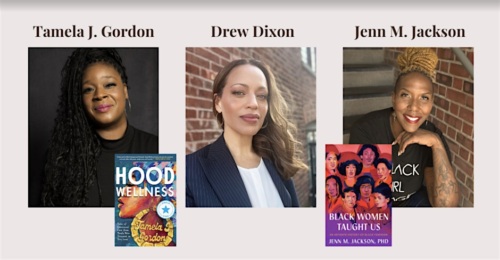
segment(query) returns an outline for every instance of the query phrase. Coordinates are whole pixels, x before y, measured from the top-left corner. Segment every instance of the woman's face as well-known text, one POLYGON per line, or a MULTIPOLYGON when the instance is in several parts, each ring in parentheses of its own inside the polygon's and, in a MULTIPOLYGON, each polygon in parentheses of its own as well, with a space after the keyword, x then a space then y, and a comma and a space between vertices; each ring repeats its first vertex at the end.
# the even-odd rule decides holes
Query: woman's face
POLYGON ((332 152, 329 152, 327 156, 325 162, 326 169, 331 173, 333 173, 336 168, 337 168, 338 164, 338 162, 336 154, 332 152))
POLYGON ((374 198, 375 206, 378 208, 382 208, 386 206, 389 202, 389 198, 387 198, 383 195, 380 193, 374 193, 374 198))
POLYGON ((360 157, 364 166, 371 166, 373 163, 375 159, 375 153, 371 148, 368 148, 364 149, 362 154, 360 157))
POLYGON ((412 72, 400 78, 395 92, 392 97, 393 106, 397 120, 404 130, 411 133, 416 131, 425 121, 428 117, 432 109, 433 103, 433 90, 431 81, 425 76, 417 72, 412 72))
POLYGON ((128 95, 127 86, 122 82, 120 74, 114 69, 114 67, 105 63, 95 63, 90 65, 85 69, 82 80, 82 98, 84 109, 88 117, 100 128, 114 127, 122 124, 126 124, 126 119, 125 106, 128 95))
POLYGON ((346 166, 346 177, 349 178, 354 178, 356 174, 356 166, 354 164, 350 164, 346 166))
POLYGON ((356 204, 356 193, 352 191, 348 192, 346 192, 343 199, 345 207, 350 208, 354 208, 354 207, 356 204))
POLYGON ((224 124, 224 129, 225 133, 233 135, 234 134, 241 136, 254 136, 262 127, 268 111, 268 88, 266 79, 264 74, 259 68, 248 64, 235 67, 228 75, 226 79, 226 83, 222 91, 222 95, 218 95, 215 99, 217 112, 222 113, 224 124))
POLYGON ((371 184, 367 183, 365 183, 360 185, 360 194, 361 198, 366 199, 364 200, 369 200, 370 197, 372 193, 372 188, 371 184))
POLYGON ((145 189, 133 184, 127 184, 126 189, 124 196, 119 197, 118 202, 119 213, 119 217, 124 218, 132 218, 136 216, 139 212, 150 207, 152 201, 152 197, 148 194, 147 194, 145 189), (138 196, 143 195, 145 196, 138 196))
POLYGON ((334 198, 338 196, 339 194, 338 185, 335 179, 334 178, 330 178, 326 183, 326 185, 327 191, 330 197, 334 198))
POLYGON ((379 178, 379 179, 384 180, 389 176, 390 172, 390 171, 387 167, 385 163, 379 163, 377 166, 377 174, 379 178))

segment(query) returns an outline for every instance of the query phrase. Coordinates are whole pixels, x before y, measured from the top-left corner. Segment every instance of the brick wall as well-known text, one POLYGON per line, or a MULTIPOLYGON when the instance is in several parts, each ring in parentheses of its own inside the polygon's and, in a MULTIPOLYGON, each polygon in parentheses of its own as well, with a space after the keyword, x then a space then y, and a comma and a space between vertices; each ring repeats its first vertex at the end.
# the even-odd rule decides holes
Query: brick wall
MULTIPOLYGON (((474 160, 474 126, 474 95, 473 91, 474 83, 473 79, 455 55, 451 48, 433 48, 438 55, 439 61, 437 67, 436 82, 434 85, 435 98, 434 107, 431 113, 430 120, 442 131, 446 138, 452 154, 451 161, 459 184, 460 194, 459 205, 463 207, 473 207, 474 201, 474 174, 473 170, 474 160)), ((386 51, 386 61, 396 65, 396 58, 404 49, 400 48, 388 48, 386 51)), ((474 53, 473 48, 460 48, 466 55, 473 65, 474 53)))
MULTIPOLYGON (((277 83, 291 111, 290 120, 298 126, 298 139, 303 145, 304 162, 307 163, 307 145, 305 128, 307 124, 316 121, 316 83, 315 76, 302 65, 300 48, 186 48, 186 154, 189 154, 213 142, 222 132, 212 112, 212 83, 219 70, 232 60, 243 58, 251 58, 260 60, 270 66, 276 78, 277 83)), ((310 172, 300 172, 294 178, 296 188, 299 198, 300 205, 304 207, 310 206, 309 198, 310 172)))

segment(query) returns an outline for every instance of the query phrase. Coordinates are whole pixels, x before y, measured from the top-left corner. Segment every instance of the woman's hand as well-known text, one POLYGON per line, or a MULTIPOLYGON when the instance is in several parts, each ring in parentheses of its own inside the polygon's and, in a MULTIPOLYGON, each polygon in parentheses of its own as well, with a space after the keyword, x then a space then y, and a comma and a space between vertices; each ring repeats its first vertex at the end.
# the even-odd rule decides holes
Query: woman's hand
POLYGON ((398 135, 398 136, 392 144, 392 145, 399 144, 399 148, 398 155, 399 156, 405 152, 407 146, 411 144, 415 144, 424 145, 428 147, 443 146, 437 134, 427 130, 422 129, 418 129, 416 132, 411 133, 404 131, 398 135))
POLYGON ((428 192, 429 199, 433 207, 454 207, 458 206, 459 195, 458 194, 458 184, 445 148, 439 136, 435 133, 423 129, 419 129, 412 133, 403 131, 392 144, 399 144, 398 157, 405 152, 407 145, 414 144, 424 145, 432 149, 432 153, 433 167, 426 167, 424 179, 428 192))

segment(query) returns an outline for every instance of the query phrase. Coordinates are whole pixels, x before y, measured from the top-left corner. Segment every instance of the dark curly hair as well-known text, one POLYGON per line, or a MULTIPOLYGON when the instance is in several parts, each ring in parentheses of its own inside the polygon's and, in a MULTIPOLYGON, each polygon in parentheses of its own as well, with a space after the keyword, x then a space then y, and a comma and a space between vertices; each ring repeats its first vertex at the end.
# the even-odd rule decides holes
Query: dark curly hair
POLYGON ((353 164, 356 168, 356 176, 360 174, 362 170, 362 164, 355 160, 348 160, 346 161, 341 163, 339 167, 339 170, 340 174, 344 175, 345 177, 346 173, 346 167, 351 164, 353 164))

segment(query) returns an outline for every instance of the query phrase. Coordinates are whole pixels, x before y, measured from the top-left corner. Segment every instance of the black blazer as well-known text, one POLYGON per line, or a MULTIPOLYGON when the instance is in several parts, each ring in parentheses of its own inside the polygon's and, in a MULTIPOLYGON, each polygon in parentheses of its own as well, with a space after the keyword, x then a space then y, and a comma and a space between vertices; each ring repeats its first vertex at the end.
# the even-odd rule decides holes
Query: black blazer
MULTIPOLYGON (((186 207, 252 207, 248 194, 235 162, 228 148, 222 134, 215 142, 193 153, 186 156, 186 207)), ((288 180, 283 180, 270 160, 264 158, 263 160, 277 189, 283 203, 284 207, 298 207, 299 205, 292 178, 288 180)))

